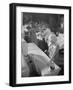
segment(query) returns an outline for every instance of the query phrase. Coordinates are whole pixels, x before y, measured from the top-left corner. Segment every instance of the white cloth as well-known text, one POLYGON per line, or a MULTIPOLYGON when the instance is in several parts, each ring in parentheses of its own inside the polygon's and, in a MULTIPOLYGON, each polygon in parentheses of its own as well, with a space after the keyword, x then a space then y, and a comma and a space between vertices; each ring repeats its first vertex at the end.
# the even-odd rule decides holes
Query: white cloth
POLYGON ((39 73, 39 69, 40 71, 42 76, 46 75, 47 72, 49 74, 47 75, 52 75, 52 73, 55 75, 57 75, 60 70, 60 67, 57 65, 52 61, 53 65, 55 66, 54 72, 52 70, 50 70, 50 63, 51 59, 39 48, 36 44, 32 43, 28 43, 28 55, 30 55, 34 58, 32 58, 36 67, 36 68, 39 73), (53 73, 55 72, 56 70, 56 73, 53 73), (46 70, 45 71, 45 69, 46 69, 46 70))
POLYGON ((36 44, 32 43, 28 43, 28 54, 32 54, 39 55, 45 57, 45 61, 48 62, 50 61, 50 58, 39 48, 36 44))

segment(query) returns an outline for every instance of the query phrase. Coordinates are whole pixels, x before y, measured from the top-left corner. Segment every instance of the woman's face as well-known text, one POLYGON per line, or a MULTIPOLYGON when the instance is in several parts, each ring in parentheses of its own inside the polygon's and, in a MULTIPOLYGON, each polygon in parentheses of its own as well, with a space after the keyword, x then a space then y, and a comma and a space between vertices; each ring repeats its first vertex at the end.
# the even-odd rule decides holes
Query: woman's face
POLYGON ((49 28, 44 28, 42 31, 42 35, 44 39, 45 37, 50 35, 51 31, 49 28))
POLYGON ((43 39, 42 36, 41 32, 40 32, 36 33, 36 35, 37 39, 42 40, 43 39))

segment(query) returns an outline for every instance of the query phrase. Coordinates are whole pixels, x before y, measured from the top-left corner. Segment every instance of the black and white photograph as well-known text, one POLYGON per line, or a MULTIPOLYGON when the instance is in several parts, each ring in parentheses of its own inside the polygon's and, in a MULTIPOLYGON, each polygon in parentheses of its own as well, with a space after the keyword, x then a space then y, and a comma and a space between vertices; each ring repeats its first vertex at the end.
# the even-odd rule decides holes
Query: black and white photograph
POLYGON ((10 4, 10 86, 24 86, 39 85, 58 84, 71 83, 71 7, 66 6, 62 6, 44 5, 26 4, 22 4, 12 3, 14 4, 10 4))
POLYGON ((46 14, 40 13, 42 14, 38 13, 28 13, 22 12, 21 18, 22 22, 21 31, 21 76, 24 77, 29 77, 46 76, 55 76, 64 75, 64 15, 58 14, 46 14))

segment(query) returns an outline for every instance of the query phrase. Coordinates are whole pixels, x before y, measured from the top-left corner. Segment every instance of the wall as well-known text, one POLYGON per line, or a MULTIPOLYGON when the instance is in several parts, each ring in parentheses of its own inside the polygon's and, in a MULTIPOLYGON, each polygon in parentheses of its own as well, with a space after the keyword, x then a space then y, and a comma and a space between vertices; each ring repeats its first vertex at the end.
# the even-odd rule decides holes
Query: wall
POLYGON ((10 90, 14 89, 18 90, 22 89, 23 90, 25 89, 30 90, 28 89, 32 90, 36 89, 34 90, 41 90, 39 89, 45 90, 43 89, 48 90, 48 89, 51 90, 55 90, 53 89, 58 90, 63 90, 61 89, 72 90, 73 88, 73 83, 71 84, 57 85, 49 85, 43 86, 25 87, 13 88, 8 86, 9 76, 9 3, 15 2, 18 3, 28 3, 43 4, 47 4, 51 5, 49 4, 56 5, 71 5, 73 4, 72 2, 73 0, 1 0, 0 3, 0 43, 1 41, 0 46, 0 90, 8 90, 12 89, 10 90))

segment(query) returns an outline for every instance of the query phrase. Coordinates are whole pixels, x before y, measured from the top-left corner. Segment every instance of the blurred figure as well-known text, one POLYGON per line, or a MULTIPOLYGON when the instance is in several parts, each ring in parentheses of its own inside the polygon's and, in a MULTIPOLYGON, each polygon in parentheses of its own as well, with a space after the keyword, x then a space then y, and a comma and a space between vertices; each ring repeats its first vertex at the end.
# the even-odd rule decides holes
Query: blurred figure
POLYGON ((48 56, 52 59, 54 57, 56 50, 57 46, 56 41, 57 43, 57 40, 56 36, 53 32, 52 33, 50 28, 46 28, 46 30, 44 30, 43 34, 42 34, 44 38, 46 43, 47 43, 48 47, 48 56))
POLYGON ((56 52, 57 44, 56 45, 57 40, 56 35, 53 33, 52 32, 49 36, 47 41, 48 45, 49 49, 48 47, 49 56, 52 60, 55 55, 57 51, 56 52))
POLYGON ((57 37, 57 44, 59 45, 59 49, 64 49, 64 34, 63 33, 59 33, 57 37))

